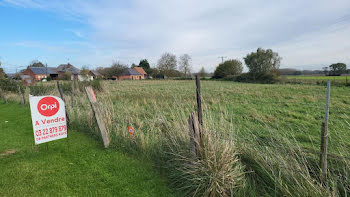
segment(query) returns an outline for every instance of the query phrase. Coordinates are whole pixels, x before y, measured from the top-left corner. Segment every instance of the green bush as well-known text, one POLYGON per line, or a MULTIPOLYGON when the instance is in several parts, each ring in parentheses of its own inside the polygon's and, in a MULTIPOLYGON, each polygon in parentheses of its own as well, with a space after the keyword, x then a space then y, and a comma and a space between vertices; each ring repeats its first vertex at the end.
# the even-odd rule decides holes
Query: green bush
POLYGON ((90 86, 96 91, 102 91, 103 89, 102 85, 101 84, 101 80, 92 80, 94 81, 89 81, 77 82, 79 90, 83 92, 85 92, 85 89, 84 88, 88 86, 90 86))
POLYGON ((40 96, 50 94, 53 90, 57 88, 55 84, 47 84, 43 85, 42 83, 35 83, 37 84, 33 86, 29 86, 30 90, 30 94, 36 96, 40 96))
POLYGON ((3 91, 7 91, 11 92, 18 93, 18 87, 19 85, 23 94, 24 90, 23 83, 19 82, 9 79, 1 79, 0 82, 0 87, 3 91))
POLYGON ((176 80, 193 80, 193 78, 191 77, 177 77, 172 79, 176 80))
POLYGON ((220 64, 219 65, 214 72, 214 74, 213 78, 219 79, 217 78, 223 78, 232 75, 236 75, 241 74, 243 69, 242 64, 239 60, 232 59, 232 60, 225 61, 224 63, 220 64))
POLYGON ((235 81, 240 82, 257 83, 262 83, 269 84, 276 83, 280 81, 280 79, 277 73, 270 72, 268 73, 262 73, 253 75, 250 73, 244 73, 236 77, 235 81))

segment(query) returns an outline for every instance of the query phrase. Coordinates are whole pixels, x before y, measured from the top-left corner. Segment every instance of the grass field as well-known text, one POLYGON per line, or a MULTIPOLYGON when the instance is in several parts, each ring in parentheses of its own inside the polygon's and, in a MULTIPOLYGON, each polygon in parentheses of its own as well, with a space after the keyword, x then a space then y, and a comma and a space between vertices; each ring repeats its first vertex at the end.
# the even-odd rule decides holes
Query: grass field
MULTIPOLYGON (((306 79, 323 80, 346 80, 347 75, 337 76, 325 76, 319 75, 321 76, 315 75, 293 75, 295 76, 290 75, 289 76, 285 76, 289 79, 306 79)), ((348 77, 349 79, 349 76, 348 77)))
MULTIPOLYGON (((204 112, 208 118, 216 119, 218 123, 220 118, 225 119, 227 123, 233 125, 233 129, 244 135, 245 132, 252 132, 262 138, 273 133, 279 133, 295 138, 306 147, 319 149, 321 124, 324 118, 326 87, 320 86, 294 85, 273 85, 251 84, 211 81, 202 81, 202 95, 204 102, 204 112)), ((162 115, 171 120, 174 114, 182 114, 189 115, 190 112, 195 111, 196 102, 194 81, 124 81, 117 84, 109 84, 116 118, 116 124, 130 124, 136 128, 136 132, 147 132, 150 128, 154 128, 158 118, 162 115)), ((339 151, 335 148, 340 141, 344 141, 350 149, 349 121, 350 113, 350 92, 348 87, 332 87, 331 93, 330 116, 329 128, 331 137, 330 142, 331 151, 339 151)), ((224 126, 217 125, 217 130, 221 132, 230 132, 223 130, 224 126)), ((345 149, 343 154, 350 154, 345 149)))
POLYGON ((161 176, 154 171, 151 163, 147 161, 134 159, 124 154, 114 150, 105 150, 101 144, 93 138, 81 133, 74 131, 69 131, 69 139, 70 147, 68 151, 66 140, 59 140, 54 142, 50 142, 47 150, 45 145, 34 146, 34 142, 30 116, 29 107, 22 107, 17 104, 12 103, 8 104, 0 104, 0 192, 0 196, 173 196, 174 192, 167 187, 166 182, 161 176))
MULTIPOLYGON (((345 86, 331 86, 329 133, 329 173, 327 183, 330 187, 324 187, 319 176, 319 155, 321 124, 324 119, 326 87, 322 85, 288 84, 258 84, 236 83, 228 81, 209 81, 205 80, 201 82, 202 92, 206 146, 200 150, 205 157, 200 159, 194 158, 189 154, 188 117, 196 108, 195 81, 167 80, 145 80, 141 81, 102 82, 103 90, 95 92, 106 124, 113 141, 108 151, 124 152, 146 160, 152 160, 158 169, 166 175, 171 186, 184 192, 185 196, 193 195, 198 196, 308 196, 343 196, 350 194, 350 134, 350 88, 345 86), (135 136, 131 139, 126 129, 131 125, 135 130, 135 136)), ((74 130, 97 137, 98 135, 92 112, 84 92, 76 92, 76 96, 72 96, 70 88, 71 84, 63 84, 66 101, 74 130)), ((51 94, 58 95, 54 85, 47 84, 45 88, 38 88, 38 94, 51 94)), ((14 95, 7 97, 17 99, 14 95)))

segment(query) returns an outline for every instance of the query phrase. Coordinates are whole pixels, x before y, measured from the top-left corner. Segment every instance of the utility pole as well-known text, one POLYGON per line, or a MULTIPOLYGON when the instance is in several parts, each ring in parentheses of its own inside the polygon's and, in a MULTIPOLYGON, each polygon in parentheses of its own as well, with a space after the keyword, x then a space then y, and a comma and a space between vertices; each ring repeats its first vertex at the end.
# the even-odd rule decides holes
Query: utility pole
POLYGON ((226 58, 226 56, 220 56, 217 58, 221 58, 223 64, 224 61, 224 58, 226 58))

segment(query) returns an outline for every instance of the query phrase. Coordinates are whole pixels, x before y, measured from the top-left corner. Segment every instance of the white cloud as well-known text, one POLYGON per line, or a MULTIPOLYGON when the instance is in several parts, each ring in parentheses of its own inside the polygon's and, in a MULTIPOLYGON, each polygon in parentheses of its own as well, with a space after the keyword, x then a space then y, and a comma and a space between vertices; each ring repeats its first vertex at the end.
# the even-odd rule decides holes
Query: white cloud
POLYGON ((217 56, 224 56, 242 59, 249 51, 255 51, 257 47, 271 48, 279 53, 283 58, 282 67, 313 68, 334 62, 343 61, 349 64, 350 6, 350 0, 336 0, 332 1, 320 0, 298 0, 292 1, 254 0, 242 1, 222 0, 216 1, 208 0, 148 1, 144 0, 120 1, 107 0, 103 1, 87 1, 81 0, 59 1, 25 0, 6 0, 2 2, 16 6, 50 11, 70 19, 79 21, 90 26, 92 31, 83 33, 76 30, 69 30, 77 36, 85 38, 89 44, 81 53, 81 57, 76 56, 83 65, 88 53, 91 61, 105 66, 117 59, 129 64, 133 62, 138 63, 139 59, 148 58, 154 65, 162 52, 172 52, 179 56, 184 53, 191 54, 195 70, 199 70, 202 65, 212 71, 221 60, 217 56))

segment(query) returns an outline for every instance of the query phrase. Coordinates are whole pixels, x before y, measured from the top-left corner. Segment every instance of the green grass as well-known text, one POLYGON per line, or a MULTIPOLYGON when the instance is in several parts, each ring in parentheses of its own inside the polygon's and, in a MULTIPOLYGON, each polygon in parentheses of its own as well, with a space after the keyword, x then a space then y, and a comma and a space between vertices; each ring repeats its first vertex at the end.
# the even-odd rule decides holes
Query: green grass
MULTIPOLYGON (((331 158, 349 157, 350 139, 349 131, 350 127, 350 87, 332 86, 331 91, 328 152, 332 154, 329 158, 329 183, 333 187, 327 190, 320 184, 318 163, 320 142, 321 124, 324 120, 326 87, 318 85, 272 84, 257 84, 237 83, 226 81, 201 81, 201 90, 203 102, 204 126, 208 135, 215 143, 205 148, 204 153, 214 157, 200 160, 193 166, 193 159, 188 154, 188 132, 187 119, 190 113, 196 110, 196 94, 194 81, 169 81, 122 81, 118 83, 112 82, 107 83, 107 94, 97 94, 98 99, 109 112, 111 133, 114 137, 112 142, 126 151, 132 151, 136 148, 138 153, 148 155, 161 164, 165 160, 165 165, 169 170, 170 177, 177 179, 177 188, 187 188, 188 194, 192 194, 196 191, 196 187, 200 187, 199 196, 211 194, 211 186, 216 187, 216 194, 234 194, 246 196, 325 196, 337 188, 347 187, 349 180, 340 178, 349 174, 349 159, 336 161, 331 158), (243 186, 232 192, 234 186, 225 186, 225 183, 235 182, 237 177, 229 177, 225 167, 232 166, 225 162, 239 167, 229 170, 233 174, 240 174, 240 166, 244 166, 245 178, 243 178, 243 186), (135 140, 129 140, 126 130, 127 126, 133 126, 135 130, 135 140), (232 149, 231 157, 227 156, 226 152, 219 152, 228 147, 232 149), (184 183, 194 183, 192 190, 184 183), (234 154, 241 158, 237 162, 234 154)), ((344 193, 344 189, 339 189, 339 193, 344 193)), ((348 187, 345 193, 350 191, 348 187)))
POLYGON ((331 83, 338 85, 350 85, 350 77, 348 76, 343 75, 341 76, 330 76, 318 75, 320 76, 314 75, 301 75, 297 76, 282 76, 283 81, 292 83, 296 83, 315 84, 319 84, 323 85, 324 84, 329 80, 331 81, 331 83), (348 77, 348 81, 347 79, 348 77))
MULTIPOLYGON (((345 75, 339 76, 326 76, 310 75, 299 75, 297 76, 285 76, 289 79, 306 79, 323 80, 346 80, 346 76, 345 75)), ((349 76, 348 77, 349 79, 349 76)))
MULTIPOLYGON (((220 123, 219 119, 225 119, 227 124, 233 124, 233 128, 243 135, 247 132, 251 132, 257 135, 262 140, 274 133, 283 134, 295 139, 305 147, 319 150, 321 125, 324 118, 325 98, 326 87, 313 85, 269 84, 250 84, 221 81, 201 81, 205 119, 209 114, 217 123, 217 131, 229 133, 220 123)), ((123 129, 129 124, 135 127, 135 132, 147 135, 150 130, 159 131, 159 117, 164 116, 169 121, 180 121, 172 118, 176 115, 184 113, 185 117, 196 109, 195 85, 194 81, 123 81, 119 83, 109 83, 108 87, 111 92, 111 99, 114 104, 114 117, 116 122, 112 123, 123 129)), ((350 147, 349 123, 350 111, 350 87, 331 87, 329 131, 330 135, 329 152, 338 152, 337 145, 343 141, 349 149, 350 147)), ((344 154, 349 155, 349 151, 341 150, 344 154)))
POLYGON ((101 143, 93 138, 79 132, 73 131, 69 131, 69 142, 70 146, 68 151, 66 139, 56 141, 48 143, 48 151, 45 144, 37 146, 33 144, 34 142, 29 107, 22 107, 17 104, 11 103, 9 104, 0 104, 0 154, 7 150, 17 150, 15 154, 0 156, 0 196, 174 196, 172 190, 168 188, 165 179, 155 172, 150 162, 142 160, 138 160, 112 149, 104 149, 101 143))
MULTIPOLYGON (((210 195, 227 196, 233 194, 239 196, 343 196, 350 193, 350 162, 349 158, 350 140, 350 99, 350 87, 332 85, 331 92, 329 130, 329 172, 328 181, 329 187, 325 188, 320 183, 319 155, 321 124, 324 118, 326 86, 322 85, 290 84, 250 84, 225 81, 209 81, 205 80, 201 81, 205 136, 207 145, 200 151, 205 157, 197 160, 189 153, 188 118, 189 114, 196 110, 195 82, 190 80, 147 80, 139 81, 103 82, 104 90, 95 92, 107 127, 113 139, 109 151, 122 151, 139 158, 150 159, 165 172, 173 186, 184 191, 188 195, 206 196, 210 195), (131 139, 127 131, 127 126, 134 126, 135 136, 131 139)), ((85 134, 92 133, 100 147, 101 141, 96 134, 95 122, 84 92, 79 92, 75 98, 66 90, 66 102, 74 129, 85 134)), ((41 92, 40 94, 58 94, 54 88, 49 92, 41 92)), ((16 99, 14 94, 8 98, 16 99)))

